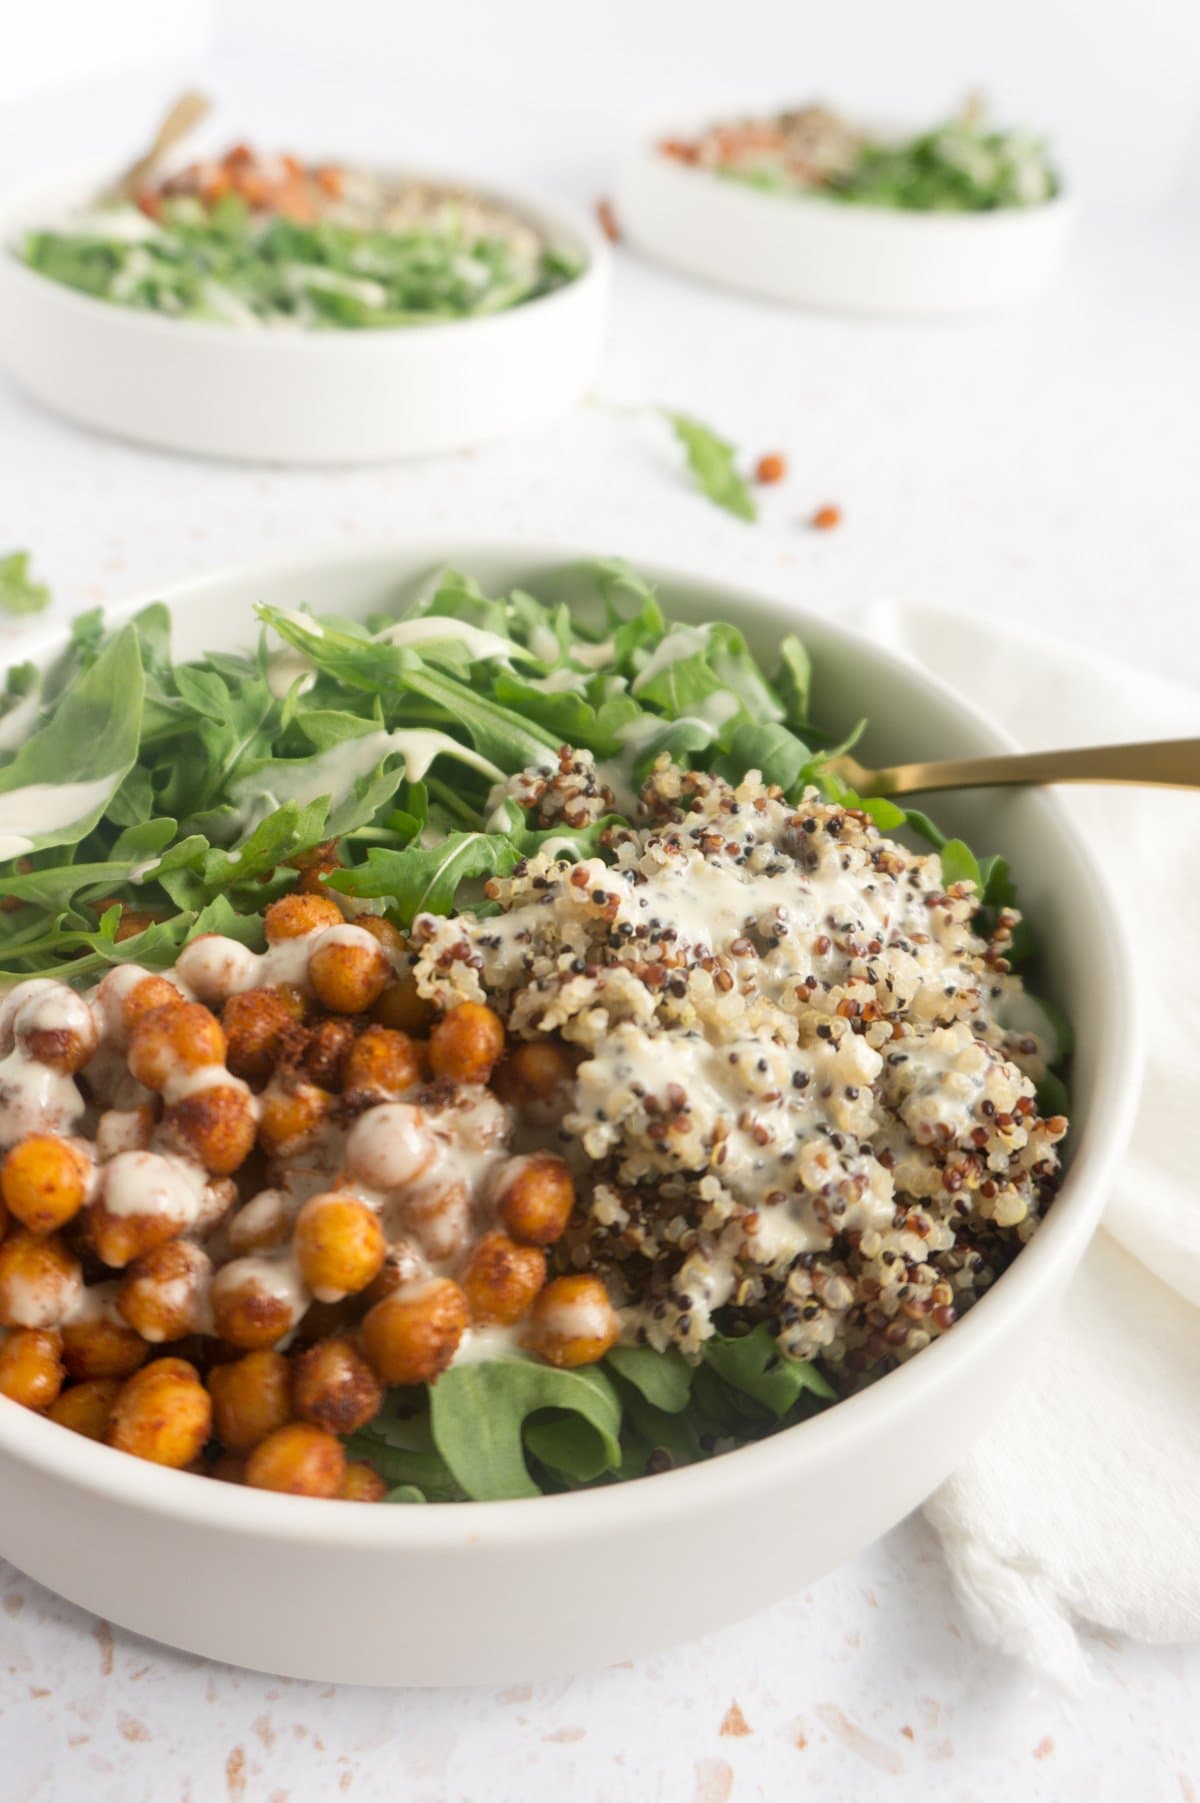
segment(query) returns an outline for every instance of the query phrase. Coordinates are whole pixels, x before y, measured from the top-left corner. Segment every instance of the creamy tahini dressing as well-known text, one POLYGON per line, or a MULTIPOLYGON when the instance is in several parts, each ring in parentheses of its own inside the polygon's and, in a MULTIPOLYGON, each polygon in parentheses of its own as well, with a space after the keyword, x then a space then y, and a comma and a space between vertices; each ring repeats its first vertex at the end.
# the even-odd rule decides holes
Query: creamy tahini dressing
POLYGON ((76 825, 95 813, 111 796, 124 773, 118 771, 90 781, 32 784, 0 794, 0 860, 16 857, 32 850, 39 839, 76 825))
POLYGON ((231 792, 240 814, 240 831, 247 834, 272 811, 292 800, 303 806, 327 796, 335 807, 349 795, 355 783, 372 774, 390 754, 404 758, 406 777, 413 782, 422 780, 438 755, 448 754, 495 781, 503 775, 492 762, 437 729, 381 729, 343 740, 313 758, 295 761, 294 769, 281 762, 238 781, 231 792))

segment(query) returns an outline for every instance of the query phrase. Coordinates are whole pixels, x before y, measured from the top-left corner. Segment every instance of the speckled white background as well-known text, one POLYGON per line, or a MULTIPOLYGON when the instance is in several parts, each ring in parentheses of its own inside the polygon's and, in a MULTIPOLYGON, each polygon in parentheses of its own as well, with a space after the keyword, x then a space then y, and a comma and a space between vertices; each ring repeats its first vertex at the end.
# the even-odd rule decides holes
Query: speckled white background
MULTIPOLYGON (((0 545, 32 546, 62 614, 239 558, 408 533, 554 537, 763 581, 840 615, 889 594, 1028 622, 1190 680, 1200 680, 1200 452, 1200 239, 1195 211, 1182 204, 1148 219, 1092 209, 1059 289, 1036 311, 1000 321, 920 328, 805 318, 686 286, 621 254, 602 397, 535 437, 424 465, 353 472, 238 469, 155 455, 77 432, 39 413, 5 380, 0 388, 0 545), (655 419, 608 406, 657 400, 697 411, 750 451, 784 450, 791 476, 764 497, 762 524, 750 529, 704 506, 681 481, 668 435, 655 419), (814 534, 805 519, 826 500, 845 510, 838 532, 814 534)), ((722 1634, 647 1663, 533 1687, 401 1694, 328 1688, 262 1677, 174 1653, 98 1623, 0 1563, 0 1800, 12 1803, 296 1803, 346 1796, 413 1803, 727 1803, 805 1794, 832 1799, 1156 1799, 1192 1803, 1200 1796, 1199 1652, 1092 1644, 1096 1686, 1076 1704, 965 1637, 929 1530, 913 1519, 808 1592, 722 1634)), ((513 107, 495 156, 500 96, 447 111, 424 83, 409 89, 402 123, 380 74, 322 85, 310 8, 298 7, 309 25, 308 64, 228 46, 208 72, 226 99, 229 130, 391 149, 425 141, 491 162, 584 201, 605 185, 604 142, 594 105, 572 141, 570 110, 555 87, 544 109, 513 107)), ((122 150, 179 71, 157 72, 0 115, 0 176, 10 181, 44 162, 73 162, 96 133, 122 150)), ((0 658, 20 651, 20 628, 2 624, 0 658)))

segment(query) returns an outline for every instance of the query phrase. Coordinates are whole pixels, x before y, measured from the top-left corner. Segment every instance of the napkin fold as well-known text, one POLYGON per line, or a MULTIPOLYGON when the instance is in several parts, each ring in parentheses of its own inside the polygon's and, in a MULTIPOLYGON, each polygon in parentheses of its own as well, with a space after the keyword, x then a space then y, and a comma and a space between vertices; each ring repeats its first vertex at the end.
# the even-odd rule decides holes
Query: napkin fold
MULTIPOLYGON (((1193 938, 1200 913, 1200 793, 1064 787, 1062 797, 1105 858, 1137 958, 1148 1052, 1144 1091, 1130 1148, 1119 1170, 1099 1234, 1049 1334, 1037 1377, 985 1432, 964 1465, 926 1505, 965 1612, 978 1637, 1030 1661, 1076 1692, 1090 1681, 1081 1630, 1115 1632, 1156 1644, 1200 1638, 1200 1538, 1195 1529, 1200 1487, 1200 1120, 1200 953, 1193 938)), ((1200 734, 1200 694, 1071 646, 953 615, 888 603, 872 608, 864 624, 874 638, 931 669, 1031 749, 1200 734)))

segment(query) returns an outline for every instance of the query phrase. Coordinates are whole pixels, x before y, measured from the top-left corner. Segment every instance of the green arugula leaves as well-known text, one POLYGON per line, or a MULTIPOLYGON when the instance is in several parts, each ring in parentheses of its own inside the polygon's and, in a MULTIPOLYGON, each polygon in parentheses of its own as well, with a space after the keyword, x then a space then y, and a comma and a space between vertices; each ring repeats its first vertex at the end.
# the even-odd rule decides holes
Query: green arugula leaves
POLYGON ((14 551, 0 556, 0 611, 14 616, 35 614, 44 610, 49 604, 51 597, 49 587, 34 580, 30 570, 30 554, 25 551, 14 551))

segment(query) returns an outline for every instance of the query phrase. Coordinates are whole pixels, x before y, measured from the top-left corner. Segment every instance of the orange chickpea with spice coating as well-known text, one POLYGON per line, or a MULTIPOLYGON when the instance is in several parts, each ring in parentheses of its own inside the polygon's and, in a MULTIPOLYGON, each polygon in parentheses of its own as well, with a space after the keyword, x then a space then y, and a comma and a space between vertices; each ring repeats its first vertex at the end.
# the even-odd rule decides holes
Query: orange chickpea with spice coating
POLYGON ((207 1381, 213 1405, 214 1434, 228 1452, 245 1455, 293 1417, 288 1360, 279 1352, 263 1348, 210 1370, 207 1381))
POLYGON ((203 1248, 186 1239, 175 1239, 151 1250, 128 1267, 117 1295, 116 1306, 125 1320, 142 1339, 152 1344, 162 1344, 183 1338, 201 1328, 204 1297, 213 1271, 212 1260, 203 1248))
POLYGON ((39 1328, 55 1327, 69 1314, 84 1292, 80 1263, 57 1235, 36 1236, 18 1227, 10 1230, 0 1245, 0 1326, 39 1328))
POLYGON ((567 1228, 574 1205, 575 1195, 572 1175, 564 1160, 552 1153, 540 1152, 511 1159, 499 1168, 492 1182, 491 1193, 504 1227, 513 1238, 531 1245, 548 1246, 560 1239, 567 1228))
POLYGON ((449 1366, 469 1324, 469 1306, 461 1286, 446 1278, 436 1278, 397 1289, 370 1309, 361 1326, 363 1345, 370 1364, 385 1384, 408 1385, 430 1382, 449 1366))
POLYGON ((336 1497, 344 1480, 347 1462, 343 1448, 335 1436, 307 1422, 293 1422, 276 1430, 251 1452, 246 1464, 245 1481, 249 1486, 289 1494, 322 1498, 336 1497))
POLYGON ((226 1065, 233 1074, 252 1084, 261 1085, 267 1081, 275 1067, 288 1032, 302 1020, 304 1011, 299 991, 281 988, 253 988, 230 996, 224 1005, 221 1023, 227 1040, 226 1065))
POLYGON ((435 1015, 434 1005, 420 995, 414 976, 409 972, 404 972, 390 981, 372 1009, 372 1019, 380 1025, 420 1037, 428 1032, 435 1015))
POLYGON ((374 1371, 348 1338, 334 1337, 319 1342, 297 1356, 292 1365, 292 1400, 297 1417, 343 1437, 366 1425, 378 1414, 383 1402, 383 1389, 374 1371))
POLYGON ((227 1176, 238 1170, 253 1149, 256 1137, 256 1119, 252 1099, 245 1088, 232 1079, 229 1084, 218 1084, 203 1088, 169 1104, 164 1113, 163 1122, 165 1132, 180 1152, 193 1158, 214 1176, 227 1176))
POLYGON ((147 1088, 162 1093, 173 1079, 210 1066, 224 1066, 227 1045, 226 1036, 214 1014, 200 1003, 178 1000, 142 1016, 136 1023, 130 1035, 127 1060, 132 1075, 147 1088))
POLYGON ((56 1402, 65 1380, 65 1372, 61 1356, 61 1341, 56 1333, 43 1329, 17 1329, 0 1337, 0 1395, 35 1411, 47 1410, 56 1402))
POLYGON ((53 1134, 31 1134, 10 1148, 0 1167, 0 1194, 11 1215, 32 1233, 44 1235, 64 1226, 82 1209, 92 1177, 92 1164, 79 1148, 53 1134))
POLYGON ((354 1014, 367 1012, 379 998, 393 973, 390 961, 377 938, 360 927, 344 924, 321 935, 314 945, 308 959, 309 979, 320 1002, 334 1014, 354 1014))
POLYGON ((521 1042, 510 1049, 496 1071, 493 1087, 500 1097, 534 1122, 548 1123, 557 1119, 567 1106, 576 1060, 566 1047, 552 1040, 521 1042))
POLYGON ((332 1111, 334 1099, 329 1092, 305 1080, 289 1076, 281 1080, 277 1072, 260 1099, 258 1138, 263 1150, 271 1157, 286 1156, 299 1151, 316 1138, 332 1111))
POLYGON ((143 1460, 181 1469, 196 1460, 212 1432, 212 1402, 194 1366, 181 1359, 159 1358, 144 1367, 124 1382, 116 1397, 105 1437, 109 1445, 143 1460))
POLYGON ((296 1219, 293 1246, 304 1282, 318 1301, 332 1302, 365 1289, 381 1271, 388 1245, 377 1213, 359 1198, 345 1192, 329 1192, 311 1197, 302 1207, 296 1219))
POLYGON ((420 1062, 412 1041, 406 1033, 379 1025, 371 1025, 357 1038, 349 1049, 344 1068, 344 1088, 349 1094, 393 1099, 419 1083, 421 1078, 420 1062))
POLYGON ((289 1332, 303 1312, 304 1299, 283 1276, 278 1283, 266 1278, 257 1259, 243 1258, 231 1261, 216 1272, 210 1288, 210 1301, 216 1335, 238 1350, 250 1351, 273 1346, 289 1332))
POLYGON ((47 1411, 49 1418, 62 1426, 87 1438, 98 1441, 105 1439, 116 1398, 121 1388, 121 1380, 114 1378, 85 1380, 71 1385, 63 1390, 47 1411))
POLYGON ((553 1366, 568 1369, 595 1363, 616 1343, 620 1325, 602 1280, 592 1275, 582 1274, 554 1278, 540 1293, 532 1308, 523 1344, 553 1366))
POLYGON ((467 1001, 449 1010, 434 1026, 430 1035, 430 1060, 434 1076, 462 1083, 486 1083, 504 1050, 504 1027, 498 1015, 485 1004, 467 1001))
POLYGON ((344 923, 344 917, 338 905, 328 895, 293 892, 272 902, 264 912, 264 930, 268 945, 274 945, 284 940, 307 936, 344 923))
POLYGON ((520 1244, 498 1231, 485 1236, 474 1249, 461 1281, 474 1323, 512 1325, 525 1317, 546 1280, 546 1258, 541 1248, 520 1244))
POLYGON ((376 1503, 384 1501, 388 1492, 387 1484, 374 1468, 365 1462, 356 1461, 347 1464, 341 1485, 337 1493, 338 1500, 355 1502, 376 1503))

